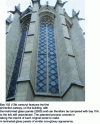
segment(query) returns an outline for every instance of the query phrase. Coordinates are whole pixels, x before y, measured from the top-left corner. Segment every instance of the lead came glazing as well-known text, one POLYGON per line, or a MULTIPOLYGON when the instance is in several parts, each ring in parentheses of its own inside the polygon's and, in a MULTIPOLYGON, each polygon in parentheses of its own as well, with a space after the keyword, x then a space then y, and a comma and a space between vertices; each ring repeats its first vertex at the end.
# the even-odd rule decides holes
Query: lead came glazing
POLYGON ((58 77, 57 68, 56 55, 55 44, 54 33, 54 29, 52 25, 49 25, 48 28, 48 61, 49 65, 48 63, 49 67, 49 92, 52 93, 59 93, 58 82, 58 77))
POLYGON ((46 57, 46 26, 43 24, 41 24, 40 28, 39 41, 38 56, 37 72, 37 76, 36 89, 37 92, 46 92, 46 60, 47 62, 46 57))
POLYGON ((21 61, 24 48, 24 44, 27 32, 27 28, 26 28, 24 29, 23 29, 21 38, 18 51, 15 63, 14 68, 12 75, 11 81, 8 93, 7 98, 12 97, 15 95, 16 87, 17 82, 16 84, 17 81, 19 72, 21 61))
POLYGON ((47 90, 46 92, 46 88, 50 94, 51 93, 59 93, 58 80, 57 66, 56 57, 55 41, 54 36, 54 29, 52 23, 53 22, 50 22, 47 18, 46 20, 41 22, 40 29, 39 39, 38 56, 37 73, 36 90, 36 92, 45 92, 46 94, 47 90), (48 83, 47 80, 47 74, 48 76, 48 83), (48 89, 47 89, 47 85, 48 85, 48 89), (48 48, 47 46, 48 44, 48 48), (48 61, 48 65, 47 63, 48 61))

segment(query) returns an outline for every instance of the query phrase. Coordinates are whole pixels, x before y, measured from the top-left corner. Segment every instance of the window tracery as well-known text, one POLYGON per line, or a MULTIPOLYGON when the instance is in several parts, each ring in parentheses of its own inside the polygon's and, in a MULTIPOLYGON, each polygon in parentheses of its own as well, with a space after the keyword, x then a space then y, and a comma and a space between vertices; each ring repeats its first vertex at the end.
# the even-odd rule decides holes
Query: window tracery
POLYGON ((38 51, 38 55, 37 72, 36 88, 36 92, 49 93, 55 93, 53 94, 59 93, 58 78, 57 66, 56 51, 54 35, 54 28, 52 20, 51 20, 48 18, 43 18, 45 19, 41 21, 40 24, 39 41, 38 51))

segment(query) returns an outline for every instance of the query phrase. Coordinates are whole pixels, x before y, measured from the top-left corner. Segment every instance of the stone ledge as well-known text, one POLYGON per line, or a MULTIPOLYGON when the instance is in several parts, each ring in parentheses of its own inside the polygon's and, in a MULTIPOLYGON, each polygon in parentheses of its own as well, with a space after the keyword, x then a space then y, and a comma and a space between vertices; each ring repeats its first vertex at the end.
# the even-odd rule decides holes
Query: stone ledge
POLYGON ((60 13, 60 15, 64 16, 65 18, 65 15, 60 13))
POLYGON ((34 89, 31 82, 30 77, 19 77, 17 81, 17 83, 21 83, 28 82, 30 85, 31 89, 33 93, 34 96, 35 94, 34 89))
POLYGON ((27 81, 31 83, 30 84, 32 89, 33 94, 36 96, 42 96, 53 97, 57 97, 61 98, 65 95, 69 88, 73 85, 79 86, 83 88, 85 86, 79 81, 75 81, 73 80, 68 82, 62 91, 64 91, 58 94, 48 93, 39 93, 34 91, 29 77, 21 77, 17 80, 17 84, 18 83, 22 82, 20 83, 25 82, 27 81))
POLYGON ((24 51, 24 53, 32 53, 32 51, 24 51))
POLYGON ((32 21, 29 23, 35 23, 37 21, 32 21))
POLYGON ((62 25, 66 26, 67 28, 67 25, 62 23, 62 25))
POLYGON ((68 56, 75 57, 75 55, 68 54, 68 56))
POLYGON ((61 97, 59 98, 63 97, 59 94, 55 94, 51 93, 53 94, 49 93, 41 93, 35 92, 35 96, 40 96, 53 97, 59 97, 57 98, 61 97))
POLYGON ((15 96, 7 98, 6 97, 6 101, 11 101, 15 100, 15 96))
POLYGON ((71 38, 67 37, 63 37, 66 39, 71 40, 71 38))
POLYGON ((69 82, 68 82, 66 86, 65 87, 65 88, 62 93, 61 96, 62 94, 62 98, 68 90, 72 85, 81 86, 79 87, 84 87, 84 85, 79 81, 71 81, 69 82))
POLYGON ((26 36, 34 36, 34 34, 29 34, 26 36))
POLYGON ((17 83, 26 81, 30 81, 30 77, 19 77, 17 81, 17 83))
POLYGON ((32 11, 32 13, 36 13, 38 11, 32 11))
POLYGON ((63 88, 65 88, 62 93, 57 94, 45 93, 39 93, 35 92, 35 96, 41 96, 54 97, 62 98, 66 93, 71 86, 74 85, 82 87, 84 87, 84 85, 79 81, 71 81, 69 82, 68 82, 66 86, 63 88))

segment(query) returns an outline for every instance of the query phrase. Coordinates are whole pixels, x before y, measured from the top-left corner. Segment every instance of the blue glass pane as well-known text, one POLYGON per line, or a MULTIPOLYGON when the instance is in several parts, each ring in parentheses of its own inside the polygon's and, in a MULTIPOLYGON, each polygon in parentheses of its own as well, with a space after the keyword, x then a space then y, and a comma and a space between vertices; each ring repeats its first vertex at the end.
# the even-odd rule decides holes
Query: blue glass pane
POLYGON ((11 97, 15 95, 16 86, 16 82, 18 78, 19 70, 22 57, 23 50, 24 48, 24 44, 27 30, 28 29, 24 29, 22 32, 22 34, 19 46, 17 55, 14 67, 11 80, 9 89, 8 93, 7 98, 11 97))
POLYGON ((58 80, 57 66, 56 57, 55 43, 54 36, 54 29, 52 25, 49 25, 48 28, 48 59, 49 73, 49 92, 52 93, 59 93, 58 80))
POLYGON ((47 64, 46 66, 47 60, 46 62, 47 58, 46 54, 48 54, 48 72, 49 84, 48 84, 49 86, 49 93, 59 93, 58 80, 57 66, 56 57, 55 41, 54 36, 54 29, 52 25, 50 25, 51 21, 50 23, 48 19, 47 20, 48 24, 49 24, 47 28, 48 32, 48 51, 46 48, 46 37, 47 39, 46 33, 46 29, 45 22, 42 21, 42 24, 40 26, 39 41, 38 52, 38 57, 37 70, 37 74, 36 89, 37 92, 46 92, 46 86, 47 84, 45 83, 48 83, 47 80, 46 81, 47 75, 46 76, 47 71, 47 64))
POLYGON ((46 26, 43 24, 41 24, 40 27, 39 40, 38 55, 37 71, 37 75, 36 88, 36 92, 46 92, 46 69, 47 71, 46 66, 46 26))

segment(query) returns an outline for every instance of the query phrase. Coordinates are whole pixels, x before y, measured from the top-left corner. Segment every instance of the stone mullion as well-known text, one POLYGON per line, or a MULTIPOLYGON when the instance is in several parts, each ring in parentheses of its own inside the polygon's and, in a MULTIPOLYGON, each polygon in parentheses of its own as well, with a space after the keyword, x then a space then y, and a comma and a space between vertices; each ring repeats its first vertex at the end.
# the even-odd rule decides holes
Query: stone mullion
POLYGON ((47 94, 49 91, 49 79, 48 75, 49 77, 48 64, 48 24, 46 24, 46 48, 47 54, 46 52, 47 57, 46 55, 47 61, 47 94))

